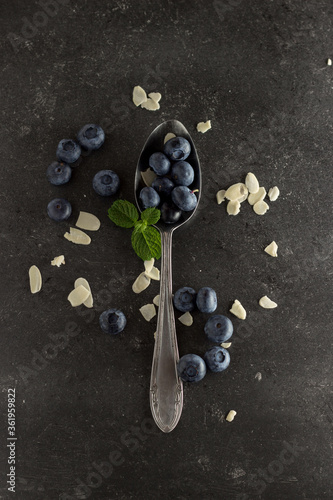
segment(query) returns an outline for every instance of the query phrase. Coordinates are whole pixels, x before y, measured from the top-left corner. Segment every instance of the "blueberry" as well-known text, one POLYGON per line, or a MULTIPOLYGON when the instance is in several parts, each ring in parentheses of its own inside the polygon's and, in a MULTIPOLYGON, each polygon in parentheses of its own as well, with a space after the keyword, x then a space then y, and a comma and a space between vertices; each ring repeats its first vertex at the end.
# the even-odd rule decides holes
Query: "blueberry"
POLYGON ((182 213, 182 211, 176 207, 173 203, 169 202, 164 202, 161 207, 161 217, 162 221, 168 224, 172 224, 177 222, 180 218, 182 213))
POLYGON ((174 185, 173 181, 168 178, 169 177, 157 177, 152 183, 152 187, 161 195, 165 195, 167 196, 171 194, 171 192, 175 186, 174 185))
POLYGON ((73 140, 69 139, 64 139, 59 142, 56 152, 57 157, 59 160, 70 164, 75 162, 80 157, 81 153, 81 148, 79 144, 73 140))
POLYGON ((68 219, 70 216, 72 212, 72 208, 70 203, 65 199, 59 198, 58 198, 51 200, 48 204, 47 208, 47 212, 49 216, 52 220, 58 221, 62 221, 68 219))
POLYGON ((229 366, 230 362, 230 355, 227 350, 223 348, 218 346, 214 346, 207 351, 204 356, 204 360, 209 369, 213 372, 220 372, 224 370, 229 366))
POLYGON ((99 323, 101 328, 104 332, 109 334, 114 335, 118 334, 123 331, 126 325, 127 321, 125 316, 123 312, 114 308, 110 308, 102 313, 99 318, 99 323))
POLYGON ((175 137, 166 142, 164 146, 164 152, 167 157, 174 161, 185 160, 189 155, 191 151, 191 147, 189 141, 182 137, 175 137))
POLYGON ((203 379, 206 374, 206 365, 204 361, 200 356, 193 354, 188 354, 181 357, 177 365, 177 371, 179 376, 183 381, 188 382, 197 382, 203 379))
POLYGON ((46 175, 50 183, 54 185, 61 185, 66 183, 70 180, 72 172, 71 167, 66 163, 54 161, 48 166, 46 175))
POLYGON ((175 292, 173 300, 174 301, 174 305, 176 309, 182 312, 192 311, 195 307, 196 295, 196 293, 194 289, 190 287, 182 287, 175 292))
POLYGON ((77 135, 77 139, 80 145, 84 148, 88 150, 96 150, 101 147, 105 140, 105 134, 103 130, 100 126, 93 124, 88 124, 81 128, 77 135))
POLYGON ((109 196, 113 195, 117 192, 119 188, 120 182, 118 175, 114 171, 110 170, 101 170, 94 176, 93 181, 93 188, 98 195, 105 196, 109 196))
POLYGON ((155 207, 159 205, 160 201, 160 197, 156 191, 151 187, 145 187, 143 188, 142 188, 139 195, 142 202, 144 208, 155 207))
POLYGON ((230 319, 222 315, 214 315, 208 319, 205 325, 204 330, 209 340, 213 342, 220 343, 229 340, 233 333, 233 325, 230 319))
POLYGON ((211 313, 215 311, 217 307, 217 298, 216 293, 212 288, 208 287, 204 287, 199 290, 197 295, 196 302, 198 309, 202 312, 207 313, 211 313))
POLYGON ((172 179, 175 183, 177 185, 189 186, 194 180, 194 171, 192 167, 188 162, 184 161, 180 161, 174 164, 173 165, 171 171, 171 177, 172 179))
POLYGON ((178 186, 173 189, 171 196, 172 200, 177 207, 184 211, 193 211, 197 204, 197 199, 195 195, 188 187, 184 186, 178 186))
POLYGON ((150 156, 149 161, 149 166, 153 169, 156 174, 161 176, 165 175, 169 172, 171 164, 169 160, 166 155, 160 152, 155 152, 150 156))

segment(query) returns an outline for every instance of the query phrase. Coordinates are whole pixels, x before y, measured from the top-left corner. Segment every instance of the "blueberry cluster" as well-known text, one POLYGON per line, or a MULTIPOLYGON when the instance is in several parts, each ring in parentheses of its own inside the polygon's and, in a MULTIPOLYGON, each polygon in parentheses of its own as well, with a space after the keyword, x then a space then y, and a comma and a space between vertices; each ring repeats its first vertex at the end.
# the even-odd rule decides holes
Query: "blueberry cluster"
POLYGON ((176 223, 180 218, 183 212, 193 211, 197 204, 197 198, 194 191, 189 187, 193 182, 195 178, 195 173, 193 167, 186 160, 189 156, 191 152, 191 146, 188 140, 182 137, 174 137, 165 143, 163 152, 154 152, 149 158, 149 167, 154 171, 157 176, 153 182, 151 187, 143 187, 139 195, 143 208, 155 207, 159 207, 161 211, 161 220, 169 224, 176 223))
MULTIPOLYGON (((76 166, 79 159, 83 151, 88 152, 99 149, 103 144, 105 140, 105 134, 103 130, 100 126, 93 124, 88 124, 81 128, 77 135, 77 140, 67 139, 62 139, 59 143, 56 151, 57 161, 53 161, 48 167, 46 172, 47 178, 51 184, 59 186, 65 184, 71 179, 72 173, 72 168, 76 166)), ((93 188, 98 195, 105 196, 109 196, 115 194, 119 188, 120 182, 118 175, 111 170, 102 170, 95 175, 93 179, 93 188)), ((56 221, 62 221, 68 219, 72 212, 72 208, 70 202, 62 198, 57 198, 50 201, 47 207, 47 212, 50 218, 56 221)))
MULTIPOLYGON (((190 382, 197 382, 203 379, 206 374, 207 367, 213 372, 220 372, 226 369, 230 363, 230 356, 228 351, 221 346, 212 346, 205 354, 203 358, 195 354, 187 354, 180 358, 177 367, 178 375, 183 381, 190 382)), ((174 295, 174 304, 175 308, 182 312, 186 312, 193 311, 196 307, 200 312, 211 313, 217 309, 217 298, 216 293, 211 287, 203 287, 196 293, 194 289, 190 287, 181 287, 174 295)), ((233 326, 230 319, 220 314, 217 314, 210 317, 206 323, 204 329, 205 334, 209 340, 215 343, 220 343, 228 341, 233 333, 233 326)))

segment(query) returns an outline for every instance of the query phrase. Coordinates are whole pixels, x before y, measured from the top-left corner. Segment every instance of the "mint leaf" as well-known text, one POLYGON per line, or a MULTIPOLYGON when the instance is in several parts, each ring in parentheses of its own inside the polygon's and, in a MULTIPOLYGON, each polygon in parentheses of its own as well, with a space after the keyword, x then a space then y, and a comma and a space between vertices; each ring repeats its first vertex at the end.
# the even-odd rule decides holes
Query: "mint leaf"
POLYGON ((136 229, 134 229, 131 239, 132 244, 133 248, 139 257, 143 260, 149 260, 154 257, 155 259, 159 259, 161 256, 161 241, 160 234, 156 228, 148 226, 142 230, 142 225, 136 229))
POLYGON ((118 226, 129 228, 133 227, 138 220, 139 216, 138 212, 135 206, 131 203, 125 200, 116 200, 108 210, 108 215, 111 220, 118 226))
POLYGON ((160 218, 161 214, 160 210, 154 207, 152 207, 144 210, 141 215, 141 219, 147 222, 148 225, 153 225, 157 223, 160 218))

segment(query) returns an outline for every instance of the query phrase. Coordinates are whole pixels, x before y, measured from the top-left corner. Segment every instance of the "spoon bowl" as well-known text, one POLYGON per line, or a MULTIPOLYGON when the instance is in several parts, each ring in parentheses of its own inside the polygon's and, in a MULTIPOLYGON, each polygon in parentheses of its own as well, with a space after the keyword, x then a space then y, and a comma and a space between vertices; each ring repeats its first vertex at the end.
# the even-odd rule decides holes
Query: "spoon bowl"
POLYGON ((190 154, 186 160, 192 167, 194 171, 194 181, 189 187, 192 191, 196 191, 197 203, 193 211, 186 212, 182 211, 180 219, 174 223, 167 223, 160 219, 155 226, 159 230, 161 237, 161 263, 160 300, 157 321, 157 327, 155 339, 150 386, 150 404, 153 417, 158 427, 164 432, 170 432, 175 428, 181 415, 183 404, 183 386, 177 372, 177 364, 179 359, 174 312, 172 298, 172 237, 174 230, 182 226, 192 218, 197 209, 201 193, 201 172, 199 159, 192 138, 184 126, 178 120, 169 120, 159 125, 149 136, 140 155, 137 166, 135 178, 135 199, 140 212, 144 210, 139 196, 142 188, 151 185, 155 175, 149 166, 149 158, 154 153, 163 151, 165 135, 172 133, 189 141, 191 148, 190 154))

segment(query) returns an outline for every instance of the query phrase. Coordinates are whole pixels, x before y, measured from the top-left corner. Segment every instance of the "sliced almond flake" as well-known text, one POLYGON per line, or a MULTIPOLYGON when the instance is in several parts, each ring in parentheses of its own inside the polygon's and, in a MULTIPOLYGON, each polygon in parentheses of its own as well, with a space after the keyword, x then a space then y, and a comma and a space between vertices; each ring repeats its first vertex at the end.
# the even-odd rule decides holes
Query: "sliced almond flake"
POLYGON ((167 133, 164 139, 164 144, 169 140, 172 138, 176 137, 177 136, 173 133, 167 133))
POLYGON ((159 103, 154 101, 154 100, 150 98, 149 97, 145 103, 144 101, 141 105, 141 109, 142 108, 146 109, 150 111, 155 111, 159 109, 160 109, 160 107, 159 103))
POLYGON ((66 232, 64 236, 67 240, 72 242, 76 244, 88 245, 91 243, 91 239, 87 234, 82 231, 78 229, 70 227, 70 233, 66 232))
POLYGON ((88 298, 91 293, 83 285, 79 285, 76 289, 75 287, 68 296, 69 301, 73 307, 76 307, 83 304, 88 298))
POLYGON ((95 215, 82 211, 80 211, 78 219, 76 223, 76 226, 82 229, 88 230, 91 231, 97 231, 100 227, 100 221, 95 215))
POLYGON ((37 266, 34 265, 29 268, 29 272, 30 290, 32 294, 38 293, 41 290, 42 286, 42 278, 41 273, 37 266))
POLYGON ((262 380, 262 376, 261 372, 257 372, 256 376, 255 374, 255 380, 256 378, 259 382, 260 381, 262 380))
POLYGON ((280 191, 278 187, 277 186, 273 186, 275 187, 269 189, 268 196, 271 202, 272 201, 276 201, 280 194, 280 191))
POLYGON ((145 272, 148 273, 151 271, 154 266, 155 260, 156 259, 152 258, 149 260, 145 260, 144 262, 145 272))
POLYGON ((139 294, 137 293, 141 293, 144 290, 150 285, 151 279, 147 276, 145 272, 142 272, 136 279, 133 284, 132 287, 133 292, 139 294))
POLYGON ((153 300, 153 302, 158 308, 160 304, 160 296, 159 294, 155 296, 153 300))
POLYGON ((247 187, 250 194, 254 194, 258 192, 259 188, 259 184, 258 180, 255 175, 251 172, 249 172, 246 177, 245 182, 246 187, 247 187))
POLYGON ((267 193, 264 187, 259 187, 259 190, 255 193, 253 193, 249 194, 248 199, 249 204, 252 205, 253 205, 259 201, 265 200, 264 199, 267 193))
POLYGON ((54 266, 60 267, 62 265, 60 264, 65 264, 65 259, 64 255, 61 255, 56 257, 51 261, 51 265, 54 266))
POLYGON ((258 215, 264 215, 269 209, 269 205, 264 201, 263 200, 256 202, 253 206, 253 208, 254 212, 258 215))
POLYGON ((149 187, 151 186, 153 181, 156 179, 156 175, 154 171, 149 168, 149 169, 145 170, 147 171, 141 172, 141 176, 145 184, 149 187))
POLYGON ((331 66, 332 64, 332 59, 328 58, 327 61, 327 65, 331 66))
POLYGON ((140 86, 135 86, 133 90, 133 101, 136 106, 138 106, 147 101, 147 97, 146 93, 142 87, 140 86))
POLYGON ((246 318, 246 311, 240 302, 236 299, 233 304, 231 310, 230 308, 230 312, 240 319, 245 320, 246 318))
POLYGON ((247 200, 248 196, 248 190, 245 194, 244 192, 244 195, 237 200, 238 201, 241 203, 242 203, 247 200))
POLYGON ((225 196, 226 190, 219 190, 216 195, 217 203, 220 204, 225 201, 225 196))
POLYGON ((156 309, 154 304, 147 304, 143 306, 139 309, 139 310, 146 321, 150 321, 156 314, 156 309))
POLYGON ((225 342, 227 343, 222 343, 220 344, 221 346, 222 347, 226 349, 227 349, 233 344, 230 342, 225 342))
POLYGON ((226 190, 225 195, 225 196, 228 200, 233 201, 238 200, 242 198, 246 195, 248 194, 248 190, 245 184, 243 183, 236 183, 231 186, 226 190))
POLYGON ((228 422, 232 422, 234 419, 237 413, 236 411, 232 410, 231 410, 226 417, 226 419, 228 422))
POLYGON ((74 288, 76 288, 81 285, 85 287, 90 293, 90 294, 87 299, 83 304, 88 308, 92 308, 93 306, 93 297, 92 295, 90 286, 87 280, 81 277, 77 279, 74 284, 74 288))
POLYGON ((186 326, 191 326, 193 323, 193 318, 190 312, 187 312, 178 318, 180 322, 186 326))
POLYGON ((158 92, 152 92, 147 95, 154 101, 154 102, 159 103, 159 102, 161 99, 162 95, 158 92))
POLYGON ((240 202, 237 200, 231 200, 233 201, 229 201, 227 205, 227 213, 230 215, 237 215, 240 211, 240 202))
POLYGON ((154 338, 156 341, 156 336, 157 332, 155 330, 154 334, 154 338))
POLYGON ((278 246, 275 241, 273 241, 263 250, 267 253, 273 257, 277 257, 277 254, 278 246))
POLYGON ((267 296, 263 296, 259 301, 259 305, 264 308, 267 309, 272 309, 277 307, 277 303, 276 303, 267 297, 267 296))
POLYGON ((205 122, 199 122, 197 125, 197 131, 203 133, 207 132, 210 128, 211 130, 211 120, 209 120, 205 122))
POLYGON ((158 268, 154 267, 150 270, 151 271, 145 273, 147 277, 148 276, 151 279, 159 281, 160 279, 160 272, 158 268))

